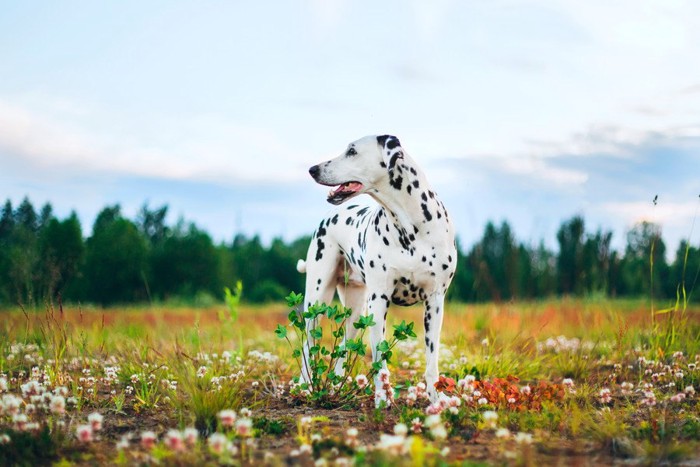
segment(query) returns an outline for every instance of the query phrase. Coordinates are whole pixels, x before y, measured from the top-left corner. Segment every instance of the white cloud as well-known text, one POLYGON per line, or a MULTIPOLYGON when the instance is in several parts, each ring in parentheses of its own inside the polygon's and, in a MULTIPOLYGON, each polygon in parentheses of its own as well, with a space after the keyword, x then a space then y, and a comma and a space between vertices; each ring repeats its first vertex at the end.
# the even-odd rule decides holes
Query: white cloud
POLYGON ((661 225, 665 228, 680 231, 686 230, 690 235, 690 229, 700 212, 700 203, 696 200, 680 202, 659 199, 655 206, 651 200, 645 201, 619 202, 606 202, 601 205, 601 210, 610 216, 623 221, 628 228, 645 221, 661 225))
POLYGON ((62 101, 61 105, 38 109, 0 99, 0 145, 15 164, 22 163, 41 169, 78 172, 91 171, 171 179, 207 180, 220 182, 280 180, 285 181, 301 178, 305 170, 296 170, 304 165, 294 152, 271 131, 250 125, 242 125, 216 115, 201 115, 187 118, 153 121, 148 128, 137 127, 144 122, 115 122, 116 117, 75 110, 85 108, 62 101))

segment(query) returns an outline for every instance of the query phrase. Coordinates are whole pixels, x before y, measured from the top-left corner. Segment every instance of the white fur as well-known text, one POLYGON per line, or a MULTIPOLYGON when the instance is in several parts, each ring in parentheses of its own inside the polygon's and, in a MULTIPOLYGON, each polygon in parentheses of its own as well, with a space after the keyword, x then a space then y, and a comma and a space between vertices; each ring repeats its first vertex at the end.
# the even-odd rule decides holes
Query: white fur
MULTIPOLYGON (((346 328, 346 338, 355 338, 357 331, 352 325, 362 314, 373 313, 376 324, 369 330, 373 362, 381 358, 376 348, 386 333, 386 317, 389 301, 403 306, 423 301, 426 351, 426 366, 425 377, 431 402, 435 402, 439 396, 434 385, 438 378, 438 357, 445 295, 454 274, 457 258, 453 228, 444 206, 432 191, 423 173, 402 148, 397 138, 385 135, 366 137, 352 143, 339 157, 312 167, 309 172, 318 183, 331 186, 352 182, 361 182, 362 188, 342 201, 338 197, 328 200, 335 204, 346 203, 334 209, 321 223, 312 238, 305 262, 300 260, 296 269, 307 274, 304 310, 315 303, 330 303, 336 290, 343 305, 354 310, 346 328), (354 203, 347 200, 360 194, 368 194, 376 203, 354 203)), ((375 402, 379 405, 385 398, 375 377, 375 402)), ((308 368, 302 370, 302 380, 309 382, 308 368)), ((336 365, 335 372, 343 375, 342 361, 336 365)), ((304 352, 308 357, 310 339, 304 352)), ((317 324, 310 322, 307 330, 317 324)))

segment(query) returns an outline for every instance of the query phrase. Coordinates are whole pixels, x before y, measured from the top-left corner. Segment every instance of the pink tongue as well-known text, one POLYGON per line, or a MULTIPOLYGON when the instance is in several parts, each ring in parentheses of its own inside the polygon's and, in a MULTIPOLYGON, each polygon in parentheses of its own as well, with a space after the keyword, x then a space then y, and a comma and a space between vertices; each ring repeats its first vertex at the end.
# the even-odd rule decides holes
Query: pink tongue
POLYGON ((339 186, 334 192, 334 194, 337 194, 343 192, 353 192, 358 190, 361 186, 361 184, 356 182, 351 182, 339 186))

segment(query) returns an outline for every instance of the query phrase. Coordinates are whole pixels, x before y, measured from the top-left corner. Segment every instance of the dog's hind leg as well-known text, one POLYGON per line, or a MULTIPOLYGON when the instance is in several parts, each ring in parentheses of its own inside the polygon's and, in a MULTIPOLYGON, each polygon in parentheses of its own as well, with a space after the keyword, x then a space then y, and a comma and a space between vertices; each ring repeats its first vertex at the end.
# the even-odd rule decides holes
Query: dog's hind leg
POLYGON ((435 387, 439 374, 438 365, 440 346, 440 337, 444 313, 444 295, 440 294, 434 294, 425 301, 424 323, 425 333, 425 344, 426 364, 425 377, 427 389, 430 401, 434 403, 439 399, 439 393, 435 387))

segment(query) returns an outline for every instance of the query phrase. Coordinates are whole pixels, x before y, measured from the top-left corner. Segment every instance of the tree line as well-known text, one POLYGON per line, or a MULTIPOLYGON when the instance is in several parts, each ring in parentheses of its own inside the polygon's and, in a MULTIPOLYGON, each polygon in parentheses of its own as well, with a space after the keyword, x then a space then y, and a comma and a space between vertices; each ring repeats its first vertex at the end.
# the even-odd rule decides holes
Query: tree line
MULTIPOLYGON (((134 220, 124 217, 119 205, 107 206, 98 215, 93 223, 91 235, 86 237, 75 211, 62 220, 55 217, 51 204, 46 204, 38 212, 26 197, 15 209, 7 199, 0 213, 0 304, 38 305, 61 297, 63 301, 101 304, 102 305, 179 300, 195 304, 210 304, 222 299, 224 287, 243 282, 243 300, 256 303, 280 300, 291 291, 304 291, 304 277, 296 271, 296 261, 304 257, 311 238, 306 236, 288 243, 278 238, 265 246, 258 236, 236 235, 232 242, 216 244, 209 235, 194 224, 180 220, 173 225, 166 225, 167 205, 153 209, 144 203, 134 220)), ((656 299, 673 298, 684 291, 694 301, 700 301, 700 294, 693 294, 700 270, 700 249, 681 241, 670 264, 666 259, 666 247, 657 224, 640 223, 628 232, 624 252, 611 249, 612 232, 601 230, 589 232, 581 215, 562 222, 557 234, 558 251, 549 250, 542 242, 535 246, 517 241, 508 222, 486 224, 482 238, 467 251, 458 244, 459 258, 458 267, 448 299, 467 302, 539 298, 568 295, 579 296, 635 297, 652 295, 656 299)))

